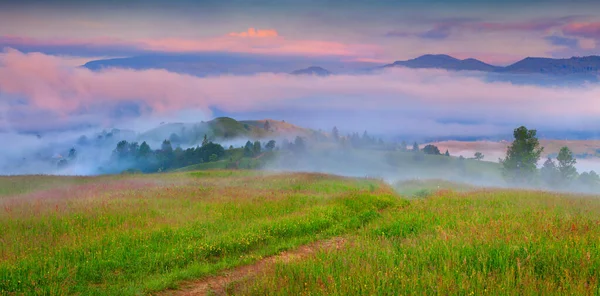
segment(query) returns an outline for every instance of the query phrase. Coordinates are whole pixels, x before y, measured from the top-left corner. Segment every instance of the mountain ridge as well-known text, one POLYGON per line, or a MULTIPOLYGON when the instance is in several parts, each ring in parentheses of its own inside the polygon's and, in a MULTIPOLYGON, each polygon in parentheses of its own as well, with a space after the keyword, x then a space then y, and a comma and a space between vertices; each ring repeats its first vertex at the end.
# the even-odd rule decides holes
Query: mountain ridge
POLYGON ((295 75, 309 75, 324 76, 328 76, 332 74, 330 71, 324 68, 317 66, 312 66, 307 68, 296 70, 290 73, 290 74, 295 75))
MULTIPOLYGON (((273 73, 287 73, 293 75, 306 75, 327 76, 336 74, 325 68, 322 61, 307 59, 301 63, 307 64, 312 62, 313 66, 305 67, 301 66, 290 72, 293 63, 288 63, 285 58, 279 57, 272 61, 270 57, 262 57, 249 60, 242 56, 229 56, 214 54, 207 54, 203 56, 187 55, 150 55, 108 59, 90 61, 81 66, 93 71, 97 71, 109 68, 122 68, 138 70, 155 69, 164 69, 175 72, 200 76, 227 75, 249 75, 266 72, 273 73)), ((490 64, 474 58, 459 59, 446 54, 426 54, 409 60, 398 60, 388 64, 370 67, 359 70, 347 71, 342 73, 370 73, 377 70, 398 67, 403 67, 415 69, 442 69, 452 71, 474 71, 503 74, 520 74, 567 75, 584 78, 593 78, 600 73, 600 56, 595 55, 565 58, 527 57, 507 66, 499 66, 490 64)))
POLYGON ((413 59, 402 61, 396 61, 393 63, 382 66, 382 68, 404 67, 416 69, 427 68, 432 68, 459 71, 476 71, 497 73, 520 74, 552 74, 557 75, 580 74, 598 74, 600 70, 600 56, 595 55, 579 57, 563 58, 527 57, 507 66, 497 66, 489 64, 473 58, 469 58, 461 60, 445 54, 426 54, 413 59))

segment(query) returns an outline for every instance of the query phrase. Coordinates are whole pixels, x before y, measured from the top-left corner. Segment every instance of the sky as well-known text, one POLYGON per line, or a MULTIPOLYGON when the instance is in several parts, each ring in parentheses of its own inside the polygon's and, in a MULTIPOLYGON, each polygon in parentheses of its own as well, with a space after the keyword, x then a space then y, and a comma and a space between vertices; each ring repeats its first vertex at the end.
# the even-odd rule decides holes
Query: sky
POLYGON ((431 70, 396 69, 370 75, 337 75, 326 77, 298 77, 274 73, 238 76, 198 77, 159 69, 149 70, 114 69, 91 71, 79 66, 90 60, 152 54, 216 54, 252 56, 273 60, 294 59, 376 66, 431 53, 447 54, 460 58, 472 57, 496 65, 507 65, 528 56, 557 58, 598 54, 600 41, 600 2, 580 0, 560 1, 487 1, 483 0, 437 1, 276 0, 140 1, 55 1, 22 0, 0 2, 0 132, 38 132, 78 128, 121 126, 143 117, 179 119, 177 114, 195 112, 201 121, 222 113, 242 116, 292 118, 299 124, 322 128, 338 125, 350 130, 370 128, 388 132, 401 130, 432 135, 482 135, 512 130, 516 125, 529 124, 539 128, 585 130, 599 123, 600 106, 594 102, 600 94, 600 87, 593 85, 574 87, 515 85, 505 82, 487 82, 477 75, 431 70))
POLYGON ((600 19, 595 11, 600 11, 600 2, 587 0, 553 1, 495 1, 477 0, 439 1, 435 0, 409 1, 306 0, 302 1, 283 0, 239 1, 215 0, 201 1, 126 1, 40 1, 25 0, 21 1, 3 1, 0 5, 0 44, 23 50, 37 49, 54 54, 93 56, 122 55, 148 51, 175 52, 226 51, 253 53, 319 55, 340 55, 351 59, 387 63, 428 53, 444 53, 459 57, 472 57, 496 64, 507 64, 528 56, 566 57, 595 53, 598 48, 597 42, 600 37, 600 19))

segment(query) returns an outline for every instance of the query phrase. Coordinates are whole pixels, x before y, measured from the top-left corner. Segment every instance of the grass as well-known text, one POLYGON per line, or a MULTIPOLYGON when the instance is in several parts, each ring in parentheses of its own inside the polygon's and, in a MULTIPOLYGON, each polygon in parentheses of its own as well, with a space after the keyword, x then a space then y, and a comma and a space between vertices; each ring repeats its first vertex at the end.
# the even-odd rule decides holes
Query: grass
POLYGON ((348 245, 340 250, 322 250, 308 260, 277 264, 274 269, 262 274, 255 280, 237 286, 236 294, 266 295, 403 295, 407 294, 478 295, 482 294, 505 295, 531 295, 562 294, 587 295, 599 293, 600 261, 600 200, 594 197, 568 196, 541 192, 509 190, 480 190, 467 192, 439 191, 423 199, 412 200, 409 206, 397 207, 384 212, 381 218, 350 236, 348 245))
POLYGON ((248 157, 244 156, 244 149, 236 148, 226 150, 225 155, 221 160, 210 162, 196 164, 172 170, 172 172, 184 172, 208 170, 221 170, 237 168, 238 169, 259 169, 264 165, 272 161, 277 157, 277 153, 274 151, 265 151, 261 154, 255 157, 248 157))
POLYGON ((230 161, 226 159, 222 160, 216 161, 211 162, 201 163, 184 167, 173 170, 173 172, 183 172, 196 171, 203 170, 226 169, 227 166, 230 161))
POLYGON ((191 173, 136 175, 90 178, 92 182, 80 183, 78 178, 52 177, 51 182, 40 176, 22 177, 15 181, 19 185, 0 201, 0 294, 25 294, 136 295, 175 287, 181 281, 206 276, 227 268, 251 263, 263 257, 313 241, 349 233, 378 218, 382 210, 402 202, 389 187, 374 180, 359 180, 311 174, 263 175, 254 171, 203 171, 191 173), (42 184, 30 187, 21 184, 42 184))
POLYGON ((51 176, 42 175, 38 176, 0 176, 0 199, 4 196, 16 195, 44 189, 50 189, 58 186, 71 185, 84 184, 91 181, 98 180, 98 178, 82 177, 77 177, 67 178, 56 176, 51 176))
POLYGON ((475 186, 464 183, 451 182, 449 181, 438 179, 430 179, 428 180, 412 180, 398 181, 393 185, 397 192, 399 192, 402 196, 410 198, 412 197, 423 198, 427 197, 441 190, 451 190, 459 192, 471 191, 477 188, 475 186))
POLYGON ((374 295, 434 294, 471 295, 482 294, 507 295, 569 294, 580 295, 600 294, 600 201, 597 197, 522 190, 489 189, 439 180, 416 180, 397 183, 393 188, 375 179, 354 179, 321 174, 278 174, 247 170, 211 170, 194 172, 144 175, 128 175, 82 178, 33 176, 0 178, 3 189, 0 211, 0 294, 25 294, 138 295, 174 288, 183 281, 214 275, 225 269, 252 263, 278 252, 332 237, 344 237, 346 242, 341 249, 322 249, 302 260, 282 262, 263 270, 254 278, 243 279, 228 287, 228 293, 246 295, 374 295))

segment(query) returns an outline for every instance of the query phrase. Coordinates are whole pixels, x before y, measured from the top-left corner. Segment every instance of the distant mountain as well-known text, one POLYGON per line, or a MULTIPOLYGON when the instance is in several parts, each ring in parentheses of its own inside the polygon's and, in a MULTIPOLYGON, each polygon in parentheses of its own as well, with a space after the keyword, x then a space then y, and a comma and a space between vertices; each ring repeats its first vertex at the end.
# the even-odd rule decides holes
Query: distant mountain
POLYGON ((482 71, 491 72, 499 69, 501 67, 493 66, 472 58, 462 60, 446 55, 437 55, 427 54, 429 55, 424 55, 417 58, 405 61, 397 61, 392 64, 386 65, 383 67, 394 67, 401 66, 411 68, 435 68, 460 71, 462 70, 475 71, 482 71))
POLYGON ((505 67, 490 65, 474 58, 459 59, 443 54, 429 54, 405 61, 399 61, 383 66, 376 66, 371 63, 350 63, 323 58, 316 58, 292 56, 273 56, 254 54, 215 53, 173 54, 157 54, 99 60, 87 62, 83 67, 96 71, 108 68, 121 68, 138 70, 153 69, 165 69, 169 71, 197 76, 230 75, 250 75, 260 73, 289 73, 293 75, 310 75, 323 76, 334 75, 327 69, 332 69, 337 73, 346 73, 363 74, 372 73, 378 70, 393 67, 444 69, 454 71, 478 71, 501 75, 493 79, 510 80, 515 78, 505 74, 539 74, 549 77, 555 75, 559 77, 566 75, 575 80, 595 80, 600 72, 600 56, 574 57, 566 59, 539 58, 529 57, 505 67), (306 67, 312 64, 321 65, 306 67))
POLYGON ((476 71, 500 73, 513 74, 540 74, 563 75, 577 75, 582 78, 592 78, 598 74, 600 70, 600 56, 574 57, 567 59, 539 58, 529 57, 515 63, 506 67, 494 66, 472 58, 462 60, 446 55, 437 55, 427 54, 414 59, 403 61, 397 61, 392 64, 385 65, 383 68, 396 67, 421 68, 433 68, 450 70, 455 71, 476 71))
POLYGON ((502 69, 502 72, 519 73, 537 73, 560 74, 574 74, 597 73, 600 68, 600 56, 588 56, 586 57, 574 57, 567 59, 537 58, 529 57, 517 62, 502 69))
POLYGON ((329 57, 308 57, 304 56, 251 54, 235 53, 223 53, 205 52, 203 53, 195 53, 175 54, 159 53, 128 57, 96 60, 86 63, 82 67, 95 71, 111 68, 142 70, 153 69, 163 69, 173 72, 198 76, 239 75, 250 75, 260 73, 289 73, 300 68, 300 73, 323 75, 330 72, 324 68, 331 69, 337 73, 350 72, 357 69, 372 68, 378 65, 374 63, 364 62, 346 61, 329 57), (322 67, 308 67, 316 64, 322 67))
POLYGON ((303 69, 297 70, 296 70, 290 73, 293 75, 309 75, 324 76, 328 76, 332 74, 331 72, 321 67, 314 66, 303 69))
POLYGON ((269 57, 258 55, 251 55, 216 53, 204 53, 202 54, 157 54, 119 58, 107 59, 91 61, 83 65, 83 67, 96 71, 109 68, 119 68, 139 70, 156 69, 165 69, 172 72, 200 76, 223 75, 247 75, 265 72, 286 72, 303 64, 298 61, 283 59, 279 57, 269 57))

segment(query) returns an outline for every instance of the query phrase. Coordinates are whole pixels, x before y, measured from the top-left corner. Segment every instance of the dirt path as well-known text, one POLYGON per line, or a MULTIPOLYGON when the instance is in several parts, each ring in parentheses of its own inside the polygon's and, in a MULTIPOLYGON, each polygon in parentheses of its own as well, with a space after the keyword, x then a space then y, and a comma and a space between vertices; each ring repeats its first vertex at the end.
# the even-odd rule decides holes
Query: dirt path
POLYGON ((179 290, 170 290, 162 292, 158 295, 209 295, 226 295, 226 289, 228 284, 237 281, 250 279, 262 272, 272 267, 275 263, 282 262, 289 262, 302 259, 322 249, 340 249, 345 243, 345 239, 341 238, 335 238, 317 242, 311 244, 302 246, 294 250, 284 252, 261 260, 251 265, 241 266, 237 268, 225 271, 221 275, 208 277, 195 281, 184 283, 179 290))

